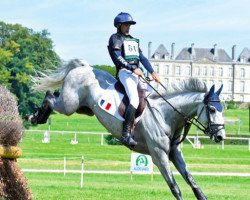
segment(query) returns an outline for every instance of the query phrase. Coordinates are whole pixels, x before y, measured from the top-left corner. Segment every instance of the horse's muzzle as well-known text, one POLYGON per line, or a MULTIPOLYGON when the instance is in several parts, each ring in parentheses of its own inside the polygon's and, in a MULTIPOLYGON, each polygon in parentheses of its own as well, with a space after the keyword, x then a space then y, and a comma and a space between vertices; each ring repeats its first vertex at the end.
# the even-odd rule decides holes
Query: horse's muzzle
POLYGON ((219 126, 214 134, 213 133, 211 138, 214 142, 218 143, 221 142, 221 141, 226 139, 226 136, 224 126, 220 126, 222 127, 220 129, 219 126))

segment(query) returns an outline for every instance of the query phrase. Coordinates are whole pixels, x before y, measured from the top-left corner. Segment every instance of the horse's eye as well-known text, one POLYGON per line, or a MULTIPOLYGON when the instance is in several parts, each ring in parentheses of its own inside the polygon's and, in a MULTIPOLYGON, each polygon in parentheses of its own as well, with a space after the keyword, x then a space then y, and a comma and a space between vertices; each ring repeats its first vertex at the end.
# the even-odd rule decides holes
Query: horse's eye
POLYGON ((216 112, 216 108, 213 106, 209 106, 209 110, 211 113, 215 113, 216 112))

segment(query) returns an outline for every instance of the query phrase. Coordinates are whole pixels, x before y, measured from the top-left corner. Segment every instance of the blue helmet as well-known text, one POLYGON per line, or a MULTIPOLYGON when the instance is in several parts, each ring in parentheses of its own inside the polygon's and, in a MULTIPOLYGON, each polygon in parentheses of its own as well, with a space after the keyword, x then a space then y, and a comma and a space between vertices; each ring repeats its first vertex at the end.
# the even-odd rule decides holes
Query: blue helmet
POLYGON ((128 23, 132 25, 136 24, 135 20, 134 22, 132 16, 128 13, 120 12, 122 13, 120 13, 115 17, 114 21, 114 25, 117 29, 121 24, 125 23, 128 23))

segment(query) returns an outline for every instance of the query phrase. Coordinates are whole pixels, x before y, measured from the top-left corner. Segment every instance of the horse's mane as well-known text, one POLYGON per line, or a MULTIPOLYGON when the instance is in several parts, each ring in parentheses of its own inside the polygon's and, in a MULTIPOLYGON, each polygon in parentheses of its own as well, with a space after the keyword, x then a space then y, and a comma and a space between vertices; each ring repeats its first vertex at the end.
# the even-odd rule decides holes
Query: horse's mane
MULTIPOLYGON (((205 93, 207 92, 207 88, 206 83, 198 79, 194 78, 189 78, 188 80, 184 80, 179 82, 178 84, 176 83, 167 84, 166 87, 165 85, 166 90, 159 86, 160 90, 160 92, 163 96, 176 95, 191 92, 196 92, 205 93)), ((158 98, 158 96, 156 93, 152 95, 153 98, 157 96, 158 98)))

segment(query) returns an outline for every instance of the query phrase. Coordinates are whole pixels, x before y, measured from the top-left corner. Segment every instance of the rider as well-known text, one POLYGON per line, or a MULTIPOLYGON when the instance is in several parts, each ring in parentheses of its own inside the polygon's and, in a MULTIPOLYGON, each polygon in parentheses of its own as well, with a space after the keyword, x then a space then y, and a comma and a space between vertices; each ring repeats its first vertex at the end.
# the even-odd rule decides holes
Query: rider
POLYGON ((139 98, 137 88, 139 81, 139 76, 143 76, 143 73, 139 67, 139 62, 141 62, 148 72, 151 73, 152 77, 156 82, 160 82, 160 79, 156 72, 153 69, 150 63, 147 58, 143 55, 141 50, 139 47, 139 40, 129 35, 130 25, 136 24, 131 15, 127 13, 121 12, 115 17, 114 21, 114 25, 117 29, 117 33, 113 34, 110 38, 108 47, 109 53, 115 65, 117 70, 117 74, 120 81, 123 85, 128 96, 130 104, 126 109, 125 116, 124 115, 125 120, 123 124, 122 136, 120 140, 122 143, 131 147, 134 147, 137 143, 131 136, 131 128, 135 115, 136 110, 139 104, 139 98))

